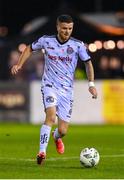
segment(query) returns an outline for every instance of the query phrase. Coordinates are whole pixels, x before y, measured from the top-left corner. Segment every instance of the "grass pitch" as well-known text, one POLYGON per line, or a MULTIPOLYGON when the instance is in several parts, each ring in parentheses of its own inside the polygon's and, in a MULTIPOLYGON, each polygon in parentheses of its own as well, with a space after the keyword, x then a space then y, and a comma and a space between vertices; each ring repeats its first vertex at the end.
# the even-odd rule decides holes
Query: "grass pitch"
POLYGON ((74 125, 69 127, 68 133, 63 139, 65 146, 65 153, 62 155, 57 154, 54 143, 51 136, 49 144, 47 151, 47 159, 43 167, 36 164, 36 156, 38 152, 39 148, 39 138, 40 126, 36 125, 9 124, 0 124, 0 178, 3 179, 123 179, 124 177, 124 126, 113 126, 107 125, 103 126, 97 125, 89 126, 83 125, 78 126, 74 125), (93 168, 85 168, 81 166, 79 160, 79 156, 81 149, 86 147, 95 147, 99 151, 100 155, 100 161, 98 165, 93 168))

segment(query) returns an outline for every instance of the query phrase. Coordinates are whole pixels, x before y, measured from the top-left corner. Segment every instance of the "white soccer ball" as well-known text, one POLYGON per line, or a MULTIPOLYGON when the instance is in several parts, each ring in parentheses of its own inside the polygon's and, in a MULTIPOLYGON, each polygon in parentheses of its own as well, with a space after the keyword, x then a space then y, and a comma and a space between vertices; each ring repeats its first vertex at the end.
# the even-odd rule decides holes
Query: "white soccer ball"
POLYGON ((96 166, 99 162, 100 158, 99 152, 94 148, 85 148, 81 150, 80 157, 80 161, 81 165, 83 165, 85 167, 92 167, 96 166))

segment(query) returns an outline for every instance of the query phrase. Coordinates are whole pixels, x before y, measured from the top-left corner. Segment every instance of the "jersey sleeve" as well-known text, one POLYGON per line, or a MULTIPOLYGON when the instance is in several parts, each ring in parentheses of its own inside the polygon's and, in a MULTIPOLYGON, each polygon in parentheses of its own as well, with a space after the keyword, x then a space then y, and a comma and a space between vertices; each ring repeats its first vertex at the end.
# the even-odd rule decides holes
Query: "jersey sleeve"
POLYGON ((44 37, 42 37, 32 43, 31 46, 32 50, 35 50, 33 51, 38 50, 39 50, 43 48, 44 42, 44 37))
POLYGON ((88 54, 87 49, 83 42, 81 44, 80 42, 79 51, 79 56, 82 61, 86 61, 90 59, 91 59, 90 55, 88 54))

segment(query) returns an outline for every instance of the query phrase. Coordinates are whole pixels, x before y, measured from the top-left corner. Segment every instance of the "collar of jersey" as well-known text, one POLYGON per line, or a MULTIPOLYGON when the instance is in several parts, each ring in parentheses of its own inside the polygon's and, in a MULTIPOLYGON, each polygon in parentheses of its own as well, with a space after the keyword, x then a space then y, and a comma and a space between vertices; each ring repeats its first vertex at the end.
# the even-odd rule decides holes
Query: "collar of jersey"
POLYGON ((68 42, 70 38, 66 41, 65 42, 61 42, 58 38, 58 36, 56 34, 56 39, 59 43, 60 44, 62 45, 68 42))

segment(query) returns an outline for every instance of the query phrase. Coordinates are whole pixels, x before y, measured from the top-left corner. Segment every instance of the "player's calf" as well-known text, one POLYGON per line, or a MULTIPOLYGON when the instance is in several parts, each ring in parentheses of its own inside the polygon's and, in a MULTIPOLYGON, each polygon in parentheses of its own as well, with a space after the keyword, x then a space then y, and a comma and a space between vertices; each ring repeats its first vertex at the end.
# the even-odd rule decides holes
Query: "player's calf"
POLYGON ((64 152, 64 148, 65 150, 64 145, 64 144, 61 138, 55 139, 54 134, 54 130, 52 133, 52 137, 54 138, 55 146, 56 144, 56 149, 59 154, 63 154, 64 152))

